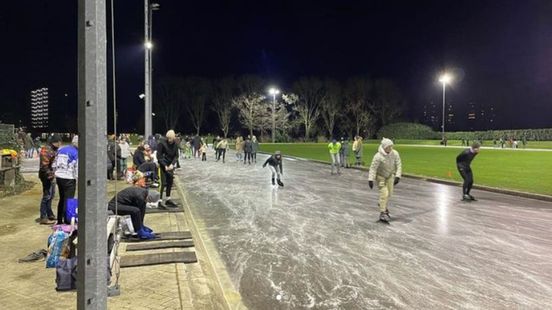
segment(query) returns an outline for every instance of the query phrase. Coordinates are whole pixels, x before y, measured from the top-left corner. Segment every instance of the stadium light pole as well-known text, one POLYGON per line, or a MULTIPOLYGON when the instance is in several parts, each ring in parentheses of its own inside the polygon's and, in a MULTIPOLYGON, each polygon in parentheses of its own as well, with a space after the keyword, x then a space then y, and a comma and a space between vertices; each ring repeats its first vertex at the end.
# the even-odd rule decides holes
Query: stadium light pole
POLYGON ((144 42, 145 52, 145 87, 144 91, 145 95, 145 127, 144 134, 146 138, 152 135, 152 70, 152 50, 154 46, 152 39, 152 11, 161 9, 159 3, 150 3, 150 0, 144 0, 144 24, 145 38, 144 42))
POLYGON ((451 75, 447 73, 443 73, 439 78, 439 82, 441 82, 443 87, 443 91, 442 93, 443 97, 442 110, 442 141, 444 144, 445 138, 445 110, 446 90, 446 84, 450 83, 452 79, 451 75))
POLYGON ((275 143, 275 127, 276 129, 275 122, 275 118, 276 100, 276 95, 280 93, 280 92, 278 89, 274 88, 270 88, 269 90, 269 94, 272 95, 273 99, 272 106, 272 143, 275 143))

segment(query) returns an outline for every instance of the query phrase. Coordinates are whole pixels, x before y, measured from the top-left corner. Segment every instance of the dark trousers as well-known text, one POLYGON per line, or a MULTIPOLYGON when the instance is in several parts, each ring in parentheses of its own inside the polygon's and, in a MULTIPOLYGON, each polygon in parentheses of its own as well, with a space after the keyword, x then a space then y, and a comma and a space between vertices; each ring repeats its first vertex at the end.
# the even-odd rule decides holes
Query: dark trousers
POLYGON ((66 203, 68 198, 74 198, 75 193, 76 189, 76 179, 68 179, 58 178, 56 179, 59 191, 59 196, 60 196, 58 204, 57 213, 57 224, 70 224, 70 219, 65 218, 66 208, 66 203))
POLYGON ((138 168, 139 171, 144 173, 148 179, 149 178, 151 181, 155 181, 158 179, 157 170, 157 166, 155 163, 151 162, 143 162, 138 168))
POLYGON ((251 163, 251 159, 252 157, 250 152, 245 152, 244 155, 245 153, 244 158, 244 164, 245 164, 247 160, 250 164, 251 163))
POLYGON ((206 161, 208 159, 206 157, 206 153, 202 153, 202 161, 206 161))
POLYGON ((135 233, 142 228, 145 215, 145 205, 142 207, 131 205, 120 204, 120 203, 115 206, 115 204, 109 203, 108 209, 112 211, 118 215, 130 215, 135 233))
POLYGON ((463 184, 463 194, 465 195, 469 195, 472 187, 473 185, 473 175, 472 171, 470 167, 458 167, 458 170, 464 181, 463 184))
POLYGON ((252 152, 254 153, 251 153, 251 157, 253 162, 256 163, 256 157, 257 153, 256 152, 252 152))
POLYGON ((40 218, 42 219, 55 216, 54 215, 51 207, 52 201, 55 195, 55 182, 52 180, 45 177, 40 178, 42 185, 43 193, 40 205, 40 218))
POLYGON ((161 183, 160 194, 161 198, 163 197, 163 193, 165 188, 166 188, 166 197, 170 197, 173 183, 174 176, 173 171, 167 171, 165 166, 160 166, 161 170, 161 183))
POLYGON ((113 160, 111 160, 111 164, 112 165, 108 166, 107 177, 108 180, 113 180, 115 179, 113 173, 114 173, 115 165, 115 161, 113 160))
POLYGON ((219 152, 217 158, 217 162, 222 156, 222 160, 224 164, 225 160, 226 149, 219 149, 218 152, 219 152))

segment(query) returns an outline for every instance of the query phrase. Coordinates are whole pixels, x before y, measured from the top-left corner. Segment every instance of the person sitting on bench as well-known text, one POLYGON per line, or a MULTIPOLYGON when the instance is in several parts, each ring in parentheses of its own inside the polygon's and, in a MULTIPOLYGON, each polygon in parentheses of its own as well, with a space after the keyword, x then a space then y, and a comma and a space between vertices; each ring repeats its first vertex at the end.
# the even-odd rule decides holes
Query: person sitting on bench
POLYGON ((143 224, 145 215, 146 203, 150 202, 154 202, 157 192, 150 193, 146 187, 144 174, 137 170, 133 177, 133 186, 126 188, 118 192, 116 196, 112 198, 108 205, 108 209, 118 215, 130 215, 134 229, 140 239, 148 240, 156 238, 152 230, 143 224))
POLYGON ((144 173, 151 182, 152 187, 159 187, 158 181, 157 166, 153 160, 151 154, 151 150, 148 144, 140 144, 135 151, 133 157, 133 163, 135 168, 140 171, 144 173))

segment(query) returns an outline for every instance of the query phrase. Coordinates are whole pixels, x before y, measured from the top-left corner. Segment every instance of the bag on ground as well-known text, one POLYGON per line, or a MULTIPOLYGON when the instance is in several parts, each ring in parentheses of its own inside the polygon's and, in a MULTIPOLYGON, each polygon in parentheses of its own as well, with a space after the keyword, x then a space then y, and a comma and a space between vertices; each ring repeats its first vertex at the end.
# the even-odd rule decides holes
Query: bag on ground
POLYGON ((56 291, 67 291, 76 289, 77 267, 77 257, 74 257, 66 259, 60 259, 56 268, 56 291))

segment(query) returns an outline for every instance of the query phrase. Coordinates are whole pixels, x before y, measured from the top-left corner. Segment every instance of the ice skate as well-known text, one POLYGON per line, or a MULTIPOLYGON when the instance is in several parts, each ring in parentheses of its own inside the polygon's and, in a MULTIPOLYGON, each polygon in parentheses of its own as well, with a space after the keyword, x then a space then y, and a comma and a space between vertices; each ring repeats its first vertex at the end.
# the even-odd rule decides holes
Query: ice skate
POLYGON ((280 187, 284 187, 284 186, 283 182, 279 179, 278 178, 277 182, 280 187))
POLYGON ((467 195, 471 201, 477 201, 477 199, 470 194, 467 195))
POLYGON ((390 214, 388 209, 387 208, 385 212, 384 212, 387 218, 390 219, 390 214))
POLYGON ((466 195, 463 195, 462 201, 467 202, 471 202, 472 200, 469 195, 465 194, 466 195))
POLYGON ((381 212, 380 214, 379 221, 380 222, 384 223, 389 224, 389 220, 385 212, 381 212))

